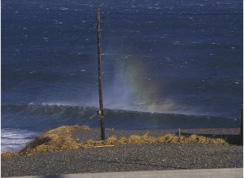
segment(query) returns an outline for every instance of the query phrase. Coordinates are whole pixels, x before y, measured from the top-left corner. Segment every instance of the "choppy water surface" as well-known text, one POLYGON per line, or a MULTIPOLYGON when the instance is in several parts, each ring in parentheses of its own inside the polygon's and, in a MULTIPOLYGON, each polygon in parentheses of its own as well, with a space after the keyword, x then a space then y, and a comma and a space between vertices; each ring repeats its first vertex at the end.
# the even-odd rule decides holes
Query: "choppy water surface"
POLYGON ((242 102, 243 47, 242 12, 242 1, 234 0, 176 1, 140 0, 115 2, 110 0, 96 1, 71 0, 67 1, 6 0, 2 2, 2 151, 15 150, 32 138, 47 128, 54 128, 61 125, 86 124, 92 127, 100 127, 96 112, 98 105, 97 79, 96 14, 96 8, 100 8, 102 15, 101 21, 102 35, 102 69, 104 100, 104 105, 108 110, 108 114, 105 118, 105 126, 118 129, 158 129, 224 127, 238 127, 242 102))

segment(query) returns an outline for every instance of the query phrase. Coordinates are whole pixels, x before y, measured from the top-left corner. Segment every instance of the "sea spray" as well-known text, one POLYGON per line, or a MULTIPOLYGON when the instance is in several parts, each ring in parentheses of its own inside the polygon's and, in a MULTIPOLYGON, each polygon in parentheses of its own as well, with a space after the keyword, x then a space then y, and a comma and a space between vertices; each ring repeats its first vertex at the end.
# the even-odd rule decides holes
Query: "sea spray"
MULTIPOLYGON (((115 61, 108 66, 105 71, 108 70, 113 74, 110 76, 106 76, 104 84, 104 100, 105 102, 104 107, 112 109, 124 109, 129 110, 149 112, 166 113, 171 113, 191 115, 203 115, 207 113, 201 110, 196 107, 191 106, 191 107, 179 102, 176 98, 172 97, 165 92, 164 93, 164 88, 169 88, 172 86, 165 84, 165 86, 158 85, 161 81, 156 77, 152 76, 148 76, 148 71, 143 62, 139 60, 137 55, 125 55, 126 59, 122 56, 120 61, 115 61)), ((104 61, 106 62, 106 55, 104 55, 104 61)))

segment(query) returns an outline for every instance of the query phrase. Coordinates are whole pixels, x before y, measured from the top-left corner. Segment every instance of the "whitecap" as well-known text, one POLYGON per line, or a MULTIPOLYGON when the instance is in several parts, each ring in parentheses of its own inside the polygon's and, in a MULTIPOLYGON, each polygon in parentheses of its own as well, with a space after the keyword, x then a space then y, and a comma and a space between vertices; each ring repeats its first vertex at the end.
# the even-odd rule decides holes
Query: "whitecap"
POLYGON ((64 10, 62 11, 67 10, 70 9, 65 7, 60 7, 60 10, 64 10))
POLYGON ((38 132, 33 132, 26 129, 17 129, 3 128, 1 131, 1 152, 4 152, 9 151, 14 152, 18 151, 23 148, 26 144, 39 134, 38 132))

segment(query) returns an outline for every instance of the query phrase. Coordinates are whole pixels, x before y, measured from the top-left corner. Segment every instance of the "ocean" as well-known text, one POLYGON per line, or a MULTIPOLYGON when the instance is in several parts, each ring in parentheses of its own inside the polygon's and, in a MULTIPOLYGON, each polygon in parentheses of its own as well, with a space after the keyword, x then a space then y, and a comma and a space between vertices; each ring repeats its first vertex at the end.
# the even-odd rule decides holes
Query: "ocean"
POLYGON ((1 79, 1 151, 18 151, 33 138, 45 130, 55 128, 62 125, 88 125, 92 128, 99 128, 99 118, 97 117, 98 103, 96 12, 97 7, 101 12, 102 86, 103 92, 104 106, 107 111, 105 118, 105 127, 109 128, 129 130, 136 129, 218 128, 239 127, 240 123, 241 108, 243 101, 243 0, 189 0, 185 1, 173 0, 160 1, 156 0, 126 0, 122 1, 102 0, 51 0, 2 0, 1 4, 2 22, 1 79))

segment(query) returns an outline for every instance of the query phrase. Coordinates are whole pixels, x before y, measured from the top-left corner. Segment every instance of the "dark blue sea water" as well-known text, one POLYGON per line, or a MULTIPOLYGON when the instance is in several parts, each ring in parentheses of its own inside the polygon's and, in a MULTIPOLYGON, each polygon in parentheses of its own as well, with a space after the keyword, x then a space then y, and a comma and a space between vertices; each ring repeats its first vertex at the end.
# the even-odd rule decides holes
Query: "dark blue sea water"
POLYGON ((126 0, 122 1, 106 0, 11 0, 3 0, 1 5, 2 21, 2 50, 1 55, 2 93, 1 97, 2 151, 13 151, 19 149, 34 136, 48 128, 53 128, 63 125, 86 124, 93 128, 99 127, 99 120, 96 113, 98 106, 97 65, 96 8, 100 8, 101 12, 102 83, 103 87, 104 106, 108 111, 105 121, 105 128, 126 129, 161 129, 223 127, 238 127, 243 96, 242 90, 243 84, 243 27, 242 0, 167 0, 163 1, 155 0, 126 0))

